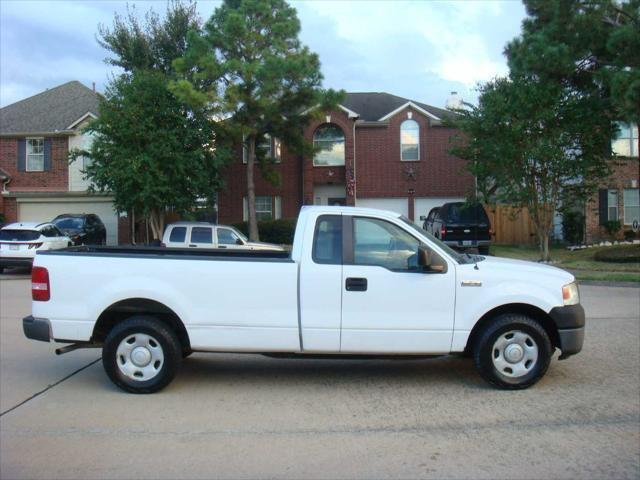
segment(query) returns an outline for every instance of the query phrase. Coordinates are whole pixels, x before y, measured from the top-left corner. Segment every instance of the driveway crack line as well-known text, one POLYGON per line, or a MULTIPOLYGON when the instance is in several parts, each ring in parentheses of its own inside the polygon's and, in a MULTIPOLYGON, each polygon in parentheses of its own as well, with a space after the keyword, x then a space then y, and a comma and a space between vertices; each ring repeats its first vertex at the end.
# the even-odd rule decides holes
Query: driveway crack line
POLYGON ((76 370, 54 383, 49 385, 45 388, 29 397, 21 402, 6 410, 0 413, 0 417, 1 417, 27 403, 33 399, 45 393, 54 387, 65 381, 75 375, 88 368, 96 363, 101 360, 101 356, 99 358, 76 370))

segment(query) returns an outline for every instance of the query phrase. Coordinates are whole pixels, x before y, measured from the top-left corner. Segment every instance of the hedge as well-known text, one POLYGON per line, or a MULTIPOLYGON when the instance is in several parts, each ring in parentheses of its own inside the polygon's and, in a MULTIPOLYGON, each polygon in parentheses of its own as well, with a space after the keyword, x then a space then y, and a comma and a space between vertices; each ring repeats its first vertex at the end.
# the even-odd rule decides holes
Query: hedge
MULTIPOLYGON (((280 220, 260 221, 258 222, 258 226, 260 241, 282 245, 284 244, 288 245, 292 245, 295 230, 296 220, 292 219, 278 219, 280 220)), ((248 236, 248 222, 241 222, 243 223, 234 224, 233 226, 248 236)))
POLYGON ((595 261, 621 263, 640 263, 640 246, 632 245, 634 246, 624 246, 608 247, 598 251, 595 253, 594 257, 595 261))

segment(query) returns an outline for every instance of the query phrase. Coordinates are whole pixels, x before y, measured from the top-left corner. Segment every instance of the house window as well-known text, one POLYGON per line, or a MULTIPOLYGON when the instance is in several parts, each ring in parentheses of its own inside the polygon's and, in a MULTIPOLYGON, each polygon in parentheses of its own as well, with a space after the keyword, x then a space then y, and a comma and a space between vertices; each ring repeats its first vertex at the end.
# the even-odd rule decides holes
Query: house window
MULTIPOLYGON (((258 221, 263 221, 277 219, 281 218, 281 196, 256 196, 256 216, 258 221)), ((243 197, 243 220, 248 221, 248 206, 247 197, 243 197)))
POLYGON ((607 202, 608 208, 607 219, 610 221, 616 221, 619 219, 618 214, 618 190, 607 190, 607 202))
POLYGON ((28 138, 26 141, 26 170, 33 172, 44 171, 44 138, 28 138))
POLYGON ((624 189, 623 195, 624 209, 623 216, 624 214, 624 225, 631 225, 635 219, 636 220, 640 221, 640 189, 636 188, 634 189, 624 189))
POLYGON ((345 138, 343 132, 337 125, 331 124, 325 124, 316 129, 313 136, 313 142, 314 146, 317 150, 313 162, 314 166, 345 166, 345 138))
POLYGON ((639 136, 638 125, 629 123, 619 122, 617 126, 619 130, 612 142, 612 152, 618 156, 631 157, 639 157, 638 146, 639 136))
MULTIPOLYGON (((264 158, 271 158, 275 160, 275 163, 281 163, 281 141, 277 138, 272 138, 270 134, 265 134, 262 140, 257 143, 256 148, 264 151, 264 158)), ((248 156, 248 150, 247 146, 243 144, 243 163, 246 164, 248 156)))
POLYGON ((414 120, 405 120, 401 125, 400 131, 401 143, 401 161, 419 161, 419 124, 414 120))

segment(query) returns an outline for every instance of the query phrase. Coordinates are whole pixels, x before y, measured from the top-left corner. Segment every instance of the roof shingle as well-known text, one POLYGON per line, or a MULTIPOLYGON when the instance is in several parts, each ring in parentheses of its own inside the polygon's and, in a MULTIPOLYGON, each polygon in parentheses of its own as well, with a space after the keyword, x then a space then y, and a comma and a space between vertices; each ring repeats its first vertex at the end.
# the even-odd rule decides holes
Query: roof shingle
POLYGON ((13 134, 48 133, 67 130, 70 125, 89 112, 98 115, 98 108, 100 95, 77 81, 71 81, 4 107, 0 109, 0 135, 13 134))
POLYGON ((347 93, 341 105, 359 114, 359 119, 366 121, 377 121, 389 113, 400 107, 408 102, 411 102, 435 116, 441 119, 451 116, 451 112, 419 102, 383 92, 360 92, 356 93, 347 93))

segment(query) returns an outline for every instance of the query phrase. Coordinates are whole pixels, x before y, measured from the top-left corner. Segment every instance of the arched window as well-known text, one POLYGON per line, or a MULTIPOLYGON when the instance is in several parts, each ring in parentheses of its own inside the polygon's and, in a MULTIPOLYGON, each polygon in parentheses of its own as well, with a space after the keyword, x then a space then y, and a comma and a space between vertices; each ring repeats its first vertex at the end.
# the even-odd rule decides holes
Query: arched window
POLYGON ((420 159, 419 138, 419 124, 414 120, 406 120, 402 122, 400 130, 401 144, 401 161, 417 161, 420 159))
POLYGON ((314 158, 313 162, 314 166, 345 166, 345 139, 344 134, 341 128, 334 124, 325 124, 317 128, 313 136, 313 143, 315 148, 319 149, 314 158))

